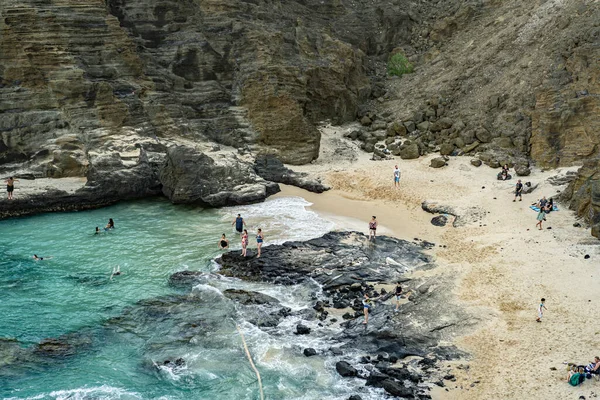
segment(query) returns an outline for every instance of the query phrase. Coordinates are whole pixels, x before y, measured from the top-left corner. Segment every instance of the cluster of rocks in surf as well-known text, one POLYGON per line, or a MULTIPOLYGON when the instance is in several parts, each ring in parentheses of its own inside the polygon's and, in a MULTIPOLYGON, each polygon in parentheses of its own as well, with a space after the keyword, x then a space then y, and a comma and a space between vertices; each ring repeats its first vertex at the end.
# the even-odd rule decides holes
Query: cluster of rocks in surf
MULTIPOLYGON (((316 299, 313 307, 294 314, 302 319, 293 329, 293 335, 307 335, 337 341, 340 345, 323 349, 307 348, 297 349, 307 357, 335 357, 337 373, 347 378, 364 380, 366 386, 381 388, 392 396, 416 399, 428 399, 427 387, 434 384, 443 385, 441 372, 436 367, 438 361, 452 359, 464 355, 457 349, 439 344, 445 339, 475 324, 475 320, 449 301, 450 278, 439 277, 430 279, 414 280, 403 278, 403 273, 416 268, 433 268, 432 258, 422 251, 435 244, 417 239, 414 243, 384 236, 372 241, 362 234, 355 232, 331 232, 322 237, 302 242, 289 242, 264 248, 260 258, 251 257, 243 258, 236 252, 226 253, 216 260, 220 267, 219 274, 254 282, 267 282, 283 285, 293 285, 315 281, 321 285, 323 291, 316 299), (395 302, 385 304, 393 295, 390 288, 400 280, 408 297, 397 313, 394 312, 395 302), (365 292, 377 300, 367 324, 363 325, 362 299, 365 292), (329 328, 337 326, 342 330, 332 336, 329 328), (409 356, 418 356, 410 362, 404 359, 409 356), (388 289, 380 284, 389 284, 388 289)), ((225 296, 236 298, 242 308, 247 312, 246 304, 270 304, 277 315, 281 306, 260 294, 237 291, 225 296)), ((203 274, 190 271, 182 271, 171 276, 171 284, 180 287, 192 287, 203 274)))

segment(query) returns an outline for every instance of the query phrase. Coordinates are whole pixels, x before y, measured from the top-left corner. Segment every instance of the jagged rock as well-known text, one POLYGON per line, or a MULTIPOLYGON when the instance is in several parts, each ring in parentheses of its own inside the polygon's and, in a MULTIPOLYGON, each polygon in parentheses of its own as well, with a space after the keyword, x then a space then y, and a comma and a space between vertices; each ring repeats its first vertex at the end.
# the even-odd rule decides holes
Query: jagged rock
POLYGON ((409 398, 413 396, 412 390, 406 387, 401 383, 392 379, 388 379, 384 381, 383 380, 382 385, 386 392, 394 396, 406 398, 409 398))
POLYGON ((425 121, 418 123, 417 126, 416 126, 419 131, 423 132, 428 131, 430 126, 430 122, 428 121, 425 121))
POLYGON ((306 335, 311 333, 311 329, 305 325, 299 324, 296 327, 296 331, 295 333, 299 335, 306 335))
POLYGON ((407 129, 402 123, 396 122, 392 122, 394 123, 389 124, 387 130, 387 135, 390 136, 405 136, 407 133, 407 129))
POLYGON ((438 158, 433 158, 430 163, 430 167, 435 168, 440 168, 445 166, 446 164, 446 160, 442 157, 436 157, 438 158))
POLYGON ((257 202, 263 200, 268 196, 279 191, 279 185, 264 180, 256 175, 251 165, 231 157, 224 158, 217 161, 203 153, 191 148, 183 146, 173 146, 168 149, 166 163, 160 174, 160 179, 163 186, 163 193, 175 204, 187 204, 192 203, 207 204, 214 207, 257 202))
POLYGON ((413 132, 416 128, 416 126, 414 122, 409 120, 410 121, 404 121, 403 123, 405 127, 407 132, 413 132))
POLYGON ((254 170, 257 175, 268 181, 286 184, 296 186, 318 194, 330 189, 330 187, 325 185, 318 181, 310 178, 308 174, 295 172, 285 167, 281 161, 275 155, 263 155, 256 158, 254 166, 254 170))
POLYGON ((478 159, 471 159, 470 161, 471 165, 475 166, 476 167, 480 167, 482 165, 482 161, 478 159))
POLYGON ((223 292, 224 296, 240 304, 245 305, 251 305, 274 304, 279 304, 278 300, 270 296, 257 292, 243 290, 237 289, 228 289, 223 292))
POLYGON ((366 126, 370 126, 372 122, 372 120, 367 116, 363 116, 360 120, 361 125, 366 126))
POLYGON ((577 172, 577 178, 570 183, 560 196, 560 200, 568 204, 569 208, 575 211, 578 217, 582 217, 586 223, 592 226, 592 235, 598 237, 599 232, 597 227, 600 223, 600 159, 585 161, 583 165, 577 172))
POLYGON ((415 143, 413 143, 409 145, 402 145, 399 150, 399 154, 402 159, 415 159, 419 157, 420 155, 419 146, 415 143))
POLYGON ((338 361, 336 364, 336 370, 338 374, 344 377, 352 377, 357 376, 358 372, 354 367, 347 362, 345 361, 338 361))
POLYGON ((491 142, 492 138, 491 134, 484 128, 480 128, 476 131, 475 135, 478 140, 483 143, 487 143, 491 142))
POLYGON ((531 170, 525 165, 516 165, 515 167, 515 171, 518 177, 519 176, 527 176, 531 174, 531 170))
POLYGON ((462 226, 467 224, 479 222, 486 216, 487 212, 479 207, 456 207, 442 204, 435 201, 427 200, 422 202, 422 209, 425 211, 436 214, 445 214, 452 215, 456 217, 453 222, 454 227, 462 226))
POLYGON ((600 239, 600 223, 593 225, 591 229, 591 235, 599 239, 600 239))
POLYGON ((350 396, 347 400, 362 400, 362 397, 358 395, 354 395, 350 396))
POLYGON ((171 275, 169 279, 169 283, 171 286, 184 288, 191 287, 199 283, 199 279, 204 273, 200 271, 193 271, 186 270, 180 271, 175 273, 171 275))
POLYGON ((380 372, 375 371, 371 372, 367 378, 365 386, 383 387, 383 382, 391 377, 389 377, 389 376, 380 372))

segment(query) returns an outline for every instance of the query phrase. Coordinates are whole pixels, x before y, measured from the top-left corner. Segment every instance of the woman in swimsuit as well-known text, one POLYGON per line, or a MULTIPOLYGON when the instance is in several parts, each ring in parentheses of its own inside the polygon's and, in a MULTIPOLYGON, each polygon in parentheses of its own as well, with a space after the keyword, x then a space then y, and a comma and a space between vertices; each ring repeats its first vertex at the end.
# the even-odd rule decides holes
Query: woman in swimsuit
POLYGON ((364 296, 364 298, 362 302, 363 304, 363 310, 365 318, 363 324, 367 324, 368 323, 369 313, 370 308, 371 310, 372 304, 371 300, 369 297, 367 293, 365 293, 364 296))
POLYGON ((229 245, 229 242, 227 238, 226 240, 226 236, 223 232, 221 239, 219 241, 218 245, 220 249, 228 249, 229 245))
POLYGON ((114 229, 115 228, 113 219, 111 218, 110 217, 107 226, 106 224, 105 230, 112 229, 114 229))
POLYGON ((369 239, 371 239, 371 236, 374 240, 376 235, 376 231, 377 225, 376 216, 372 216, 372 220, 369 223, 369 239))
POLYGON ((261 229, 259 228, 256 236, 257 246, 257 257, 258 259, 261 255, 261 248, 264 240, 264 236, 261 229))
POLYGON ((241 255, 244 257, 246 257, 247 253, 248 237, 248 233, 246 229, 244 229, 242 235, 241 239, 242 247, 242 251, 241 255))
POLYGON ((13 199, 14 183, 14 182, 18 182, 20 180, 16 180, 12 178, 14 177, 10 177, 5 181, 7 185, 7 189, 8 199, 11 200, 13 199))

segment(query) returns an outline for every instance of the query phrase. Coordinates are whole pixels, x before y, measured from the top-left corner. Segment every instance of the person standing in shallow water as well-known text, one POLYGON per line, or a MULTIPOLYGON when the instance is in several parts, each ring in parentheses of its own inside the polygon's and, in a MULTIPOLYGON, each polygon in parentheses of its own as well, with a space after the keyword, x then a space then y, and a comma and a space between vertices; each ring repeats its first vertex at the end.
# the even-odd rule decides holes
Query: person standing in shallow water
POLYGON ((376 220, 376 216, 372 216, 372 218, 370 222, 369 223, 369 239, 375 239, 376 235, 376 231, 377 227, 378 224, 376 220))
POLYGON ((226 235, 223 233, 220 240, 219 241, 218 245, 220 249, 228 249, 229 247, 229 242, 227 238, 226 240, 226 235))
POLYGON ((261 254, 261 248, 264 240, 264 236, 261 229, 259 228, 256 236, 257 246, 257 258, 260 258, 261 254))
POLYGON ((238 214, 236 218, 232 223, 232 226, 235 225, 235 230, 236 228, 237 233, 242 233, 243 229, 246 225, 245 221, 244 220, 241 216, 241 214, 238 214))
POLYGON ((12 200, 13 198, 14 187, 14 183, 19 181, 20 180, 16 180, 12 177, 9 177, 5 182, 7 186, 7 192, 8 200, 12 200))
POLYGON ((241 237, 242 251, 241 255, 246 258, 247 254, 248 237, 248 233, 246 229, 244 229, 241 237))

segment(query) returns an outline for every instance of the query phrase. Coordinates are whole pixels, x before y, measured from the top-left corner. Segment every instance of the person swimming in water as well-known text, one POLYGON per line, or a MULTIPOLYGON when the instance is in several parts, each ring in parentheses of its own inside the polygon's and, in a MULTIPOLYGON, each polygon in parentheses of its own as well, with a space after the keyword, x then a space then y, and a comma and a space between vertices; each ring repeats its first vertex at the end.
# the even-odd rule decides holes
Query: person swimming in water
POLYGON ((221 249, 228 249, 229 247, 229 242, 227 238, 226 240, 226 235, 223 233, 221 238, 218 243, 218 247, 221 249))
POLYGON ((95 234, 100 234, 102 231, 98 228, 100 227, 96 227, 95 232, 95 234))
POLYGON ((242 253, 240 254, 244 257, 248 256, 247 255, 248 236, 248 233, 246 229, 244 229, 243 232, 241 239, 242 249, 242 253))
POLYGON ((117 276, 121 275, 120 266, 119 264, 116 268, 114 267, 111 275, 110 280, 112 280, 113 276, 117 276))
POLYGON ((238 214, 236 218, 232 223, 232 226, 235 225, 235 230, 236 228, 237 233, 242 233, 243 229, 246 225, 245 221, 244 220, 241 216, 241 214, 238 214))
POLYGON ((35 261, 39 261, 48 260, 52 258, 53 257, 45 257, 47 258, 42 257, 38 257, 36 253, 35 255, 34 253, 33 258, 35 261))
POLYGON ((261 249, 264 239, 264 234, 263 234, 261 229, 259 228, 256 236, 257 246, 257 258, 260 258, 261 254, 261 249))
POLYGON ((109 218, 109 220, 105 228, 105 230, 112 229, 114 229, 115 228, 113 219, 111 218, 109 218))

